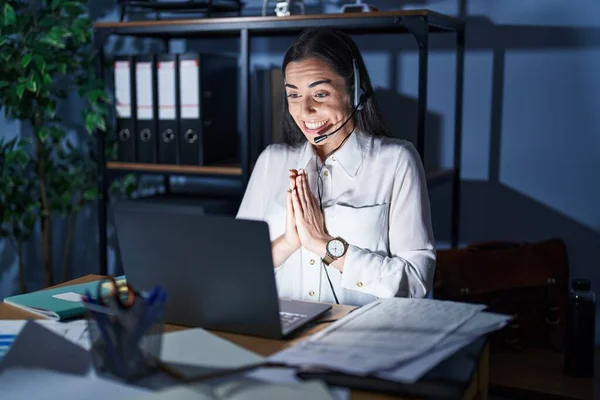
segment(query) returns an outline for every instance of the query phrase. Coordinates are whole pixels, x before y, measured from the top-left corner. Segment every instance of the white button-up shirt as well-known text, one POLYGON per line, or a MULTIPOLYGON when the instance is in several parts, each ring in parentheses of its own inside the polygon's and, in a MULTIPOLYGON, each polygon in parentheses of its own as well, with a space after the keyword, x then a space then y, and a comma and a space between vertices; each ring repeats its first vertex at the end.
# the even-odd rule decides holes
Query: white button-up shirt
MULTIPOLYGON (((326 254, 315 254, 302 247, 290 256, 275 272, 279 297, 333 303, 334 297, 325 272, 326 268, 340 304, 363 305, 378 298, 399 297, 425 297, 431 292, 435 267, 435 247, 431 224, 430 209, 426 180, 420 157, 411 143, 404 140, 376 137, 355 131, 337 151, 326 160, 321 172, 323 183, 322 202, 327 233, 334 237, 339 236, 349 243, 342 273, 332 266, 325 267, 320 259, 326 254)), ((289 186, 289 169, 306 169, 311 190, 317 199, 317 156, 312 146, 307 142, 295 148, 284 144, 274 144, 267 147, 257 160, 236 218, 267 221, 272 241, 285 232, 286 216, 286 197, 289 186)))

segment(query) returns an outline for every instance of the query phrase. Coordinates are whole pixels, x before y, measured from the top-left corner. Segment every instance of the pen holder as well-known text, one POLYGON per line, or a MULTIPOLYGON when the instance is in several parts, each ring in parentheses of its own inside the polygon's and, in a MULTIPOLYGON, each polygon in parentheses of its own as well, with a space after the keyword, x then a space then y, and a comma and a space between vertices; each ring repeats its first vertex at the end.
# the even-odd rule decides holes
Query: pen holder
POLYGON ((157 371, 160 365, 159 359, 162 343, 164 302, 159 302, 149 305, 142 299, 138 301, 130 308, 125 309, 92 303, 84 303, 90 338, 92 362, 96 371, 100 374, 110 375, 126 381, 132 381, 149 375, 157 371))

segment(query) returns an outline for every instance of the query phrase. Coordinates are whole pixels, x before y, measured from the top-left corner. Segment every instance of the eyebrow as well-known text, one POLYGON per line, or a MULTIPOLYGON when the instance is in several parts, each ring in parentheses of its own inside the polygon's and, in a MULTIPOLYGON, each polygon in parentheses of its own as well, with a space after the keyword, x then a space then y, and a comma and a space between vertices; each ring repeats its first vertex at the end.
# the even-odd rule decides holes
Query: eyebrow
MULTIPOLYGON (((311 88, 321 84, 331 84, 331 79, 323 79, 311 83, 308 87, 311 88)), ((286 82, 285 86, 288 87, 295 89, 298 89, 297 86, 287 83, 286 82)))

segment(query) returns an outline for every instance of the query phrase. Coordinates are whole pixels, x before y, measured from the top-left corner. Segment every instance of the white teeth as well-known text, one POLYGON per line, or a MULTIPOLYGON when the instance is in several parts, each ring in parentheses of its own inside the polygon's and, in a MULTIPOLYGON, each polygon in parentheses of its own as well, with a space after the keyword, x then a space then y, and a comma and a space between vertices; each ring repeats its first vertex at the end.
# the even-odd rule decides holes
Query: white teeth
POLYGON ((317 129, 323 126, 327 121, 326 119, 325 121, 317 122, 318 123, 310 122, 305 122, 305 126, 310 129, 317 129))

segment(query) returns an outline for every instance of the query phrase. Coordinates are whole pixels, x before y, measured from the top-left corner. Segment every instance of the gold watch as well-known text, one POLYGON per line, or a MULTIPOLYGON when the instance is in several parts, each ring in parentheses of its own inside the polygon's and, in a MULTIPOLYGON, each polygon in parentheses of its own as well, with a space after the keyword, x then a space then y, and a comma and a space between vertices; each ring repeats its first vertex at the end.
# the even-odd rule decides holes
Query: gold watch
POLYGON ((346 252, 348 247, 348 243, 340 237, 336 237, 327 242, 326 247, 326 255, 322 259, 323 263, 328 266, 337 259, 343 256, 346 252))

